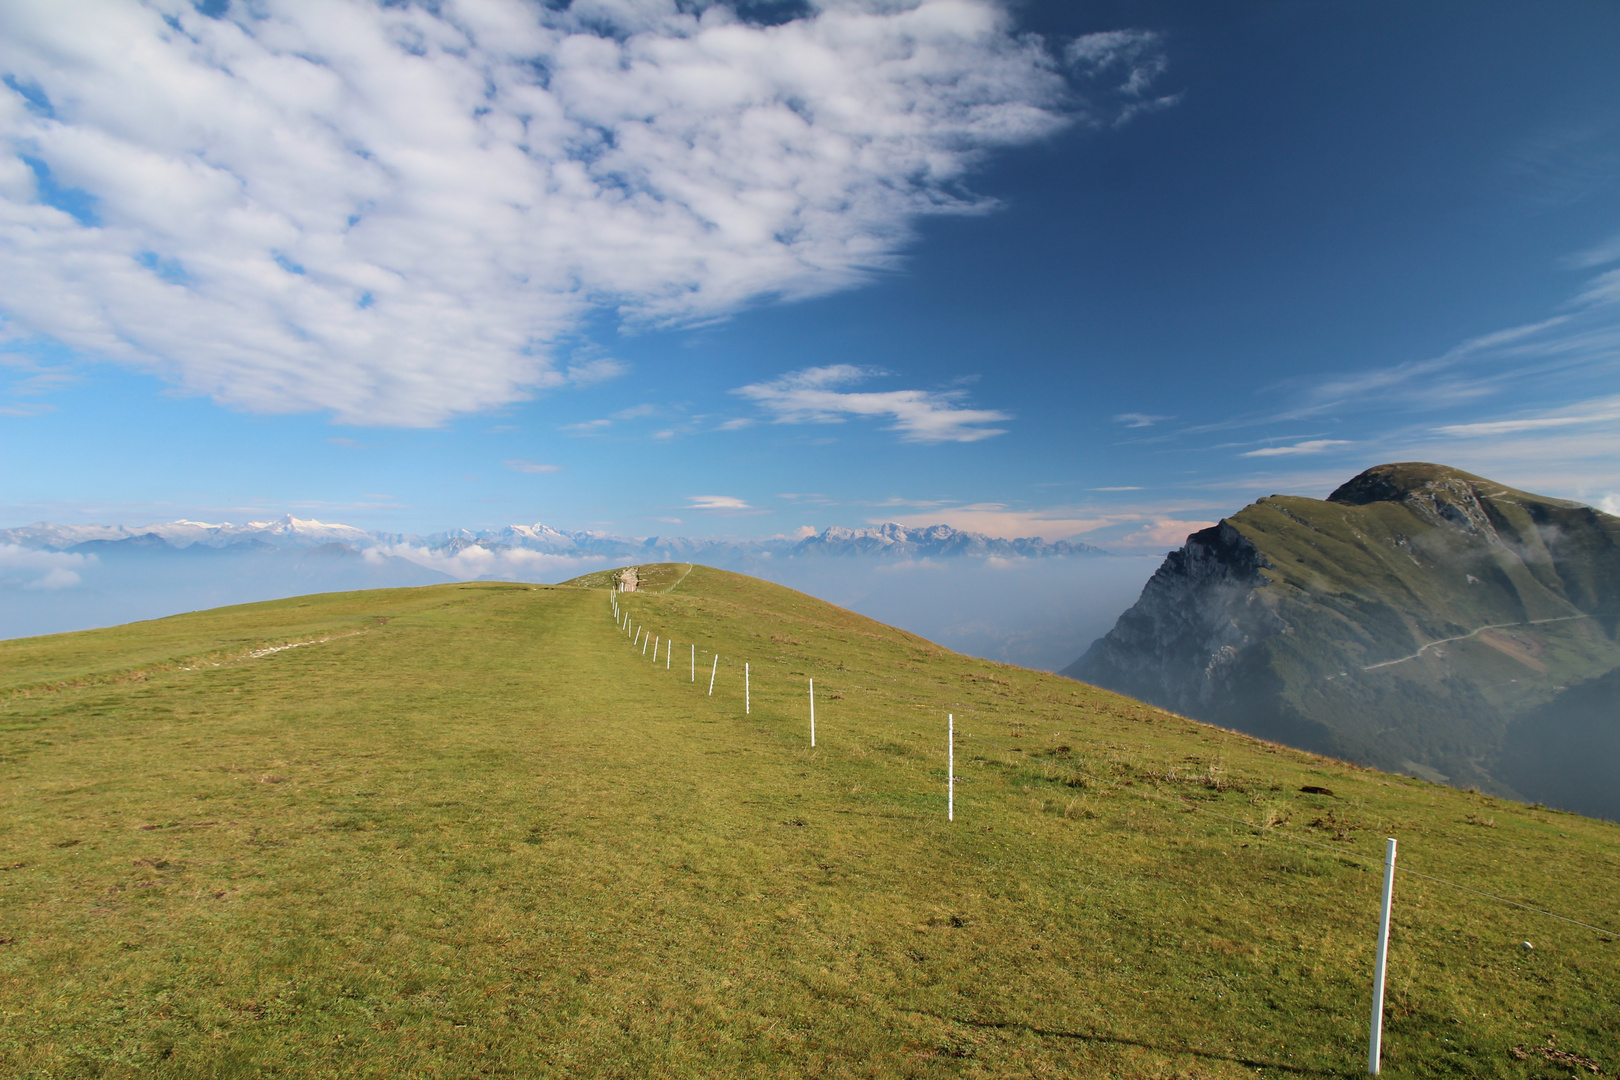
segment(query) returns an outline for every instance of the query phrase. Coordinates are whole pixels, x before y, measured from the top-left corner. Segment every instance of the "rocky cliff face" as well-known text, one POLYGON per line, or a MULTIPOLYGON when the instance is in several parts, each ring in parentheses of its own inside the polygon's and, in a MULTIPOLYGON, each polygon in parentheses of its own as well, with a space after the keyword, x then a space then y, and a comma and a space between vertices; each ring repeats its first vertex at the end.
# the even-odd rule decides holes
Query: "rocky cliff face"
POLYGON ((1501 764, 1508 729, 1522 746, 1527 728, 1551 723, 1546 707, 1564 688, 1620 668, 1620 520, 1582 505, 1534 495, 1443 466, 1408 463, 1373 468, 1342 485, 1326 501, 1276 496, 1261 500, 1174 551, 1113 630, 1064 673, 1209 721, 1352 760, 1509 794, 1532 791, 1536 784, 1501 764))
POLYGON ((1231 683, 1236 660, 1248 646, 1287 629, 1287 625, 1266 603, 1261 590, 1266 582, 1260 571, 1271 564, 1231 522, 1223 522, 1190 536, 1182 549, 1172 552, 1146 585, 1138 603, 1121 616, 1114 629, 1064 674, 1103 685, 1190 715, 1210 714, 1235 691, 1231 683))

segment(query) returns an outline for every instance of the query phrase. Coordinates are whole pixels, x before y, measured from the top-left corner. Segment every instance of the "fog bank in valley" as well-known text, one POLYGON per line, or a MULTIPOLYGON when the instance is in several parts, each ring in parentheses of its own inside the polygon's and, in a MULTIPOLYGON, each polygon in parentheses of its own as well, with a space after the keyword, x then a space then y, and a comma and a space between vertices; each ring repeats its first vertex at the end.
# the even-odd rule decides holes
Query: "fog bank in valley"
POLYGON ((1162 559, 1162 555, 1032 559, 957 559, 897 561, 879 559, 759 560, 739 570, 788 586, 922 636, 958 652, 1042 670, 1057 670, 1075 661, 1135 600, 1162 559))

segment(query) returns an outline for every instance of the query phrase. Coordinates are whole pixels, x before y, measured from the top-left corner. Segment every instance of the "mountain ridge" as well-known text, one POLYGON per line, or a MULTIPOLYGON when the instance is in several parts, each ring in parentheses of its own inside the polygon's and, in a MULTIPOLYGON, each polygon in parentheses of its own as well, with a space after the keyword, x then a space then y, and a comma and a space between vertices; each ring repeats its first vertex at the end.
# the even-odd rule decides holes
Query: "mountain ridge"
POLYGON ((250 539, 279 547, 308 547, 337 541, 357 550, 376 548, 422 548, 434 554, 454 554, 476 546, 488 551, 524 550, 556 554, 641 558, 653 554, 718 556, 722 558, 871 555, 912 558, 995 557, 1038 558, 1105 555, 1107 550, 1076 541, 1048 541, 1033 537, 1007 539, 957 529, 943 524, 912 528, 894 523, 858 528, 833 526, 803 539, 781 536, 755 540, 728 540, 656 535, 639 537, 557 529, 540 522, 480 530, 455 529, 423 535, 364 530, 350 525, 297 518, 289 514, 272 521, 214 524, 185 520, 134 527, 101 524, 63 525, 47 522, 0 530, 0 542, 44 550, 70 551, 90 542, 123 542, 155 536, 173 548, 224 547, 250 539))
MULTIPOLYGON (((1557 788, 1552 764, 1536 775, 1505 760, 1506 735, 1572 685, 1620 669, 1620 519, 1578 503, 1535 495, 1463 471, 1429 463, 1398 463, 1371 468, 1337 488, 1326 500, 1270 495, 1196 535, 1167 557, 1130 610, 1064 674, 1253 734, 1369 765, 1502 793, 1535 797, 1557 788)), ((1620 818, 1620 799, 1571 805, 1584 812, 1620 818)))

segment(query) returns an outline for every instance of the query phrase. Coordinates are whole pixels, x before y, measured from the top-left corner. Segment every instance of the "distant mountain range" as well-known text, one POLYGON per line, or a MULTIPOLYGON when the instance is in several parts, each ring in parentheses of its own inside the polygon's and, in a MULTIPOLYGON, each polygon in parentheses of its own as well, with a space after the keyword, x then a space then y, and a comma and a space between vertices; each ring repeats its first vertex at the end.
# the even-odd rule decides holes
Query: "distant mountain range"
POLYGON ((247 543, 294 549, 336 543, 360 552, 376 548, 410 560, 415 551, 436 556, 454 555, 475 547, 494 553, 513 551, 645 561, 696 558, 714 565, 727 565, 756 558, 874 556, 888 558, 1051 558, 1108 554, 1101 548, 1069 541, 1048 542, 1037 538, 1003 539, 941 525, 913 528, 891 523, 860 529, 833 527, 802 539, 779 537, 756 540, 717 540, 664 536, 633 538, 586 531, 564 531, 540 523, 477 531, 457 530, 426 535, 381 532, 287 516, 271 521, 213 524, 184 520, 140 526, 35 524, 0 531, 0 543, 53 551, 105 550, 106 543, 160 542, 174 548, 224 548, 247 543))
POLYGON ((415 586, 481 578, 555 583, 593 570, 650 562, 695 561, 775 580, 965 650, 1051 670, 1101 632, 1139 587, 1149 568, 1138 558, 1110 558, 1090 545, 1029 539, 1003 540, 940 525, 919 529, 892 524, 860 529, 831 528, 809 537, 734 541, 665 536, 625 537, 532 524, 421 535, 392 533, 287 516, 235 525, 184 520, 135 526, 37 524, 0 531, 0 638, 31 636, 156 618, 188 611, 315 593, 415 586))
POLYGON ((1444 466, 1407 462, 1370 468, 1324 500, 1272 495, 1192 537, 1166 560, 1116 626, 1062 673, 1231 728, 1373 766, 1620 819, 1620 519, 1580 504, 1535 495, 1444 466))

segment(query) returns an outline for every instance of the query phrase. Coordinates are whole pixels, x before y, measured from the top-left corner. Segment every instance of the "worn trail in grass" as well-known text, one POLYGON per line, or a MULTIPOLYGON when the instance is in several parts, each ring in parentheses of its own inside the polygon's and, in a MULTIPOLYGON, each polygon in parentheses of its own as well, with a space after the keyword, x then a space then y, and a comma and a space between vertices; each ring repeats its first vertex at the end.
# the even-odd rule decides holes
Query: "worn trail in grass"
MULTIPOLYGON (((0 939, 0 1074, 24 1076, 651 1076, 1352 1075, 1360 1071, 1379 874, 1358 859, 1398 834, 1408 865, 1614 926, 1620 906, 1605 888, 1620 865, 1615 827, 1331 763, 1197 725, 1061 678, 975 661, 787 590, 720 571, 644 567, 649 592, 623 597, 624 610, 678 650, 670 670, 619 635, 600 588, 469 585, 304 598, 0 646, 0 939), (958 716, 958 821, 943 820, 943 712, 958 716), (681 666, 691 646, 722 658, 714 697, 681 666), (818 748, 807 747, 805 681, 817 679, 818 748), (1195 805, 1271 827, 1261 834, 1188 808, 1195 805), (752 714, 742 715, 741 662, 754 676, 752 714), (1341 856, 1282 839, 1290 830, 1342 849, 1341 856)), ((1546 1041, 1614 1068, 1620 962, 1599 936, 1408 879, 1399 884, 1387 1041, 1391 1075, 1543 1075, 1546 1041)))

